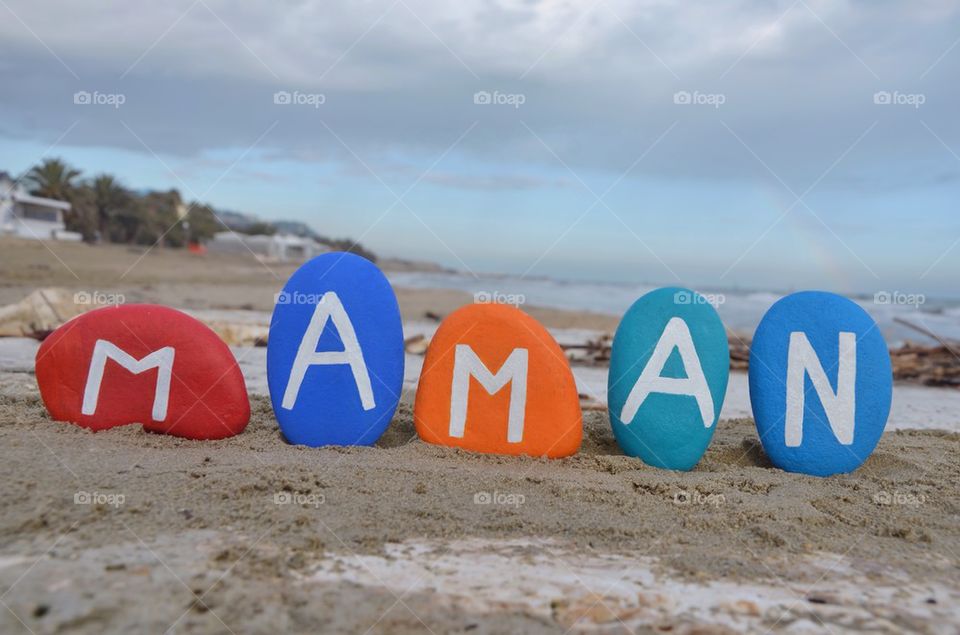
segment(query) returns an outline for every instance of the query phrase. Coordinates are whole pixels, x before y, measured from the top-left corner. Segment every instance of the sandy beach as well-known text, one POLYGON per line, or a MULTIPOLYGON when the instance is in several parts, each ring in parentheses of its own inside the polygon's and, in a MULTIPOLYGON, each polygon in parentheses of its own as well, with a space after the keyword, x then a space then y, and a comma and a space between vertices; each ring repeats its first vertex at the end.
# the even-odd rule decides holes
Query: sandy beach
MULTIPOLYGON (((0 492, 0 631, 37 633, 146 631, 179 632, 563 633, 896 632, 953 633, 960 629, 960 460, 960 390, 897 384, 893 414, 877 450, 856 473, 824 479, 781 472, 767 462, 749 414, 744 376, 733 377, 722 420, 703 460, 690 474, 656 470, 622 454, 614 441, 603 405, 602 368, 573 367, 581 391, 600 407, 585 413, 583 447, 578 455, 560 460, 487 456, 424 444, 414 432, 410 402, 416 383, 416 356, 409 356, 403 403, 385 436, 372 448, 303 448, 283 442, 258 375, 264 348, 234 348, 246 375, 254 415, 245 433, 221 442, 197 442, 146 433, 136 425, 95 434, 50 420, 38 396, 30 362, 34 340, 0 339, 0 442, 4 448, 0 492)), ((255 323, 270 313, 274 295, 295 266, 262 263, 240 256, 189 256, 179 251, 57 244, 55 256, 40 242, 0 239, 0 305, 15 303, 40 286, 123 295, 125 302, 158 302, 193 312, 246 312, 255 323)), ((429 333, 437 320, 473 298, 459 290, 397 289, 407 334, 429 333)), ((523 306, 559 337, 612 331, 618 321, 610 315, 523 306)))

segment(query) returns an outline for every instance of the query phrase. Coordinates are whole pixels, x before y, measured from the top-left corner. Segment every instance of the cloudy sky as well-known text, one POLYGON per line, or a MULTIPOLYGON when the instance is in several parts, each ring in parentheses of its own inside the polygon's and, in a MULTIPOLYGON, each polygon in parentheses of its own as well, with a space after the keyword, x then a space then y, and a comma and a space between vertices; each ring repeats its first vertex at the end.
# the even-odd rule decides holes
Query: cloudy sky
POLYGON ((687 284, 960 294, 960 6, 950 2, 671 2, 636 0, 534 0, 243 2, 189 0, 155 3, 0 0, 0 168, 18 174, 45 156, 60 156, 91 174, 109 171, 134 188, 173 188, 220 208, 306 221, 324 234, 356 238, 379 253, 438 261, 465 271, 687 284))

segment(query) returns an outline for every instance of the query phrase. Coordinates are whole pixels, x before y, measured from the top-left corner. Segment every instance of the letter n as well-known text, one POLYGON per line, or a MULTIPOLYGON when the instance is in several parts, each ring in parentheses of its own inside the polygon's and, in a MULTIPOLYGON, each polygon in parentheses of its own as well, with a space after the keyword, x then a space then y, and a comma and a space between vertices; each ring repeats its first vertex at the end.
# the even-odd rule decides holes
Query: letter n
POLYGON ((451 413, 449 431, 450 437, 463 438, 468 407, 468 397, 471 377, 475 378, 490 395, 494 394, 503 388, 507 383, 511 383, 511 390, 508 416, 507 439, 508 443, 520 443, 523 437, 527 390, 528 350, 523 348, 514 349, 496 373, 491 373, 469 345, 462 344, 456 345, 451 395, 451 413))
POLYGON ((821 363, 804 332, 791 332, 789 343, 787 369, 785 428, 785 446, 798 447, 802 444, 805 403, 805 376, 809 376, 822 405, 832 432, 841 445, 852 445, 854 437, 856 368, 856 334, 851 332, 839 332, 839 354, 836 393, 832 388, 821 363))
POLYGON ((138 374, 154 368, 158 368, 158 374, 151 417, 156 421, 162 421, 166 418, 168 406, 170 385, 175 351, 173 347, 161 348, 138 360, 107 340, 98 339, 95 344, 86 382, 81 410, 82 415, 93 415, 97 409, 99 396, 107 359, 112 359, 133 374, 138 374))

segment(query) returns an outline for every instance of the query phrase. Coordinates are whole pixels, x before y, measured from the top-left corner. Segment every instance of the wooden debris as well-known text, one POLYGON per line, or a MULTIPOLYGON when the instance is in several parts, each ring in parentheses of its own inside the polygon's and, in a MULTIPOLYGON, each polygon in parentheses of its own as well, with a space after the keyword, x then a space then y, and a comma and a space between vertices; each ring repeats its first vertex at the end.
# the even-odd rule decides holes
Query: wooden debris
MULTIPOLYGON (((897 321, 940 342, 935 346, 924 346, 910 342, 890 350, 894 379, 898 381, 911 382, 931 386, 960 387, 960 343, 947 340, 925 329, 918 327, 898 318, 897 321)), ((571 364, 595 367, 603 367, 609 364, 612 341, 612 335, 606 334, 579 344, 561 344, 571 364)), ((730 369, 734 371, 747 371, 749 366, 750 338, 732 331, 727 333, 730 350, 730 369)))
POLYGON ((605 366, 609 364, 613 337, 609 334, 602 334, 598 338, 589 340, 583 344, 561 344, 561 349, 565 351, 566 356, 569 361, 574 364, 592 366, 605 366))
POLYGON ((425 354, 429 343, 428 339, 422 334, 418 334, 404 340, 404 345, 405 351, 410 354, 421 355, 425 354))
POLYGON ((18 303, 0 307, 0 337, 30 337, 41 339, 66 321, 96 306, 85 305, 78 301, 77 294, 62 288, 36 289, 18 303))

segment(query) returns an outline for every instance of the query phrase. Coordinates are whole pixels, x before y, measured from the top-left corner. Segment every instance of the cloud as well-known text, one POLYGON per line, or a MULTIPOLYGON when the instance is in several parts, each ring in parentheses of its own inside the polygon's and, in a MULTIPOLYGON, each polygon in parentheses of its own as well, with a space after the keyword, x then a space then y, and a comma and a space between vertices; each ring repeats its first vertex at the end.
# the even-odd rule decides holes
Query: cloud
MULTIPOLYGON (((876 179, 903 173, 903 166, 950 162, 942 145, 960 148, 960 124, 954 115, 960 92, 952 79, 960 68, 960 47, 951 50, 960 24, 958 9, 945 3, 794 2, 674 3, 609 0, 583 4, 558 0, 437 3, 414 0, 232 3, 204 0, 134 6, 121 2, 15 1, 0 9, 0 80, 6 88, 0 112, 4 135, 35 137, 51 143, 76 121, 65 143, 113 147, 190 158, 215 150, 247 151, 252 145, 275 160, 381 165, 399 156, 427 167, 439 157, 458 157, 471 164, 533 166, 580 174, 643 175, 665 178, 750 179, 786 185, 799 193, 833 167, 824 182, 866 172, 876 179), (79 90, 125 95, 121 108, 78 106, 71 98, 79 90), (873 103, 876 91, 922 93, 926 100, 921 108, 873 103), (323 103, 274 103, 277 91, 323 96, 323 103), (475 103, 479 91, 523 98, 489 103, 475 103), (677 103, 677 93, 691 94, 691 103, 677 103)), ((530 177, 431 176, 452 188, 533 187, 530 177)))

